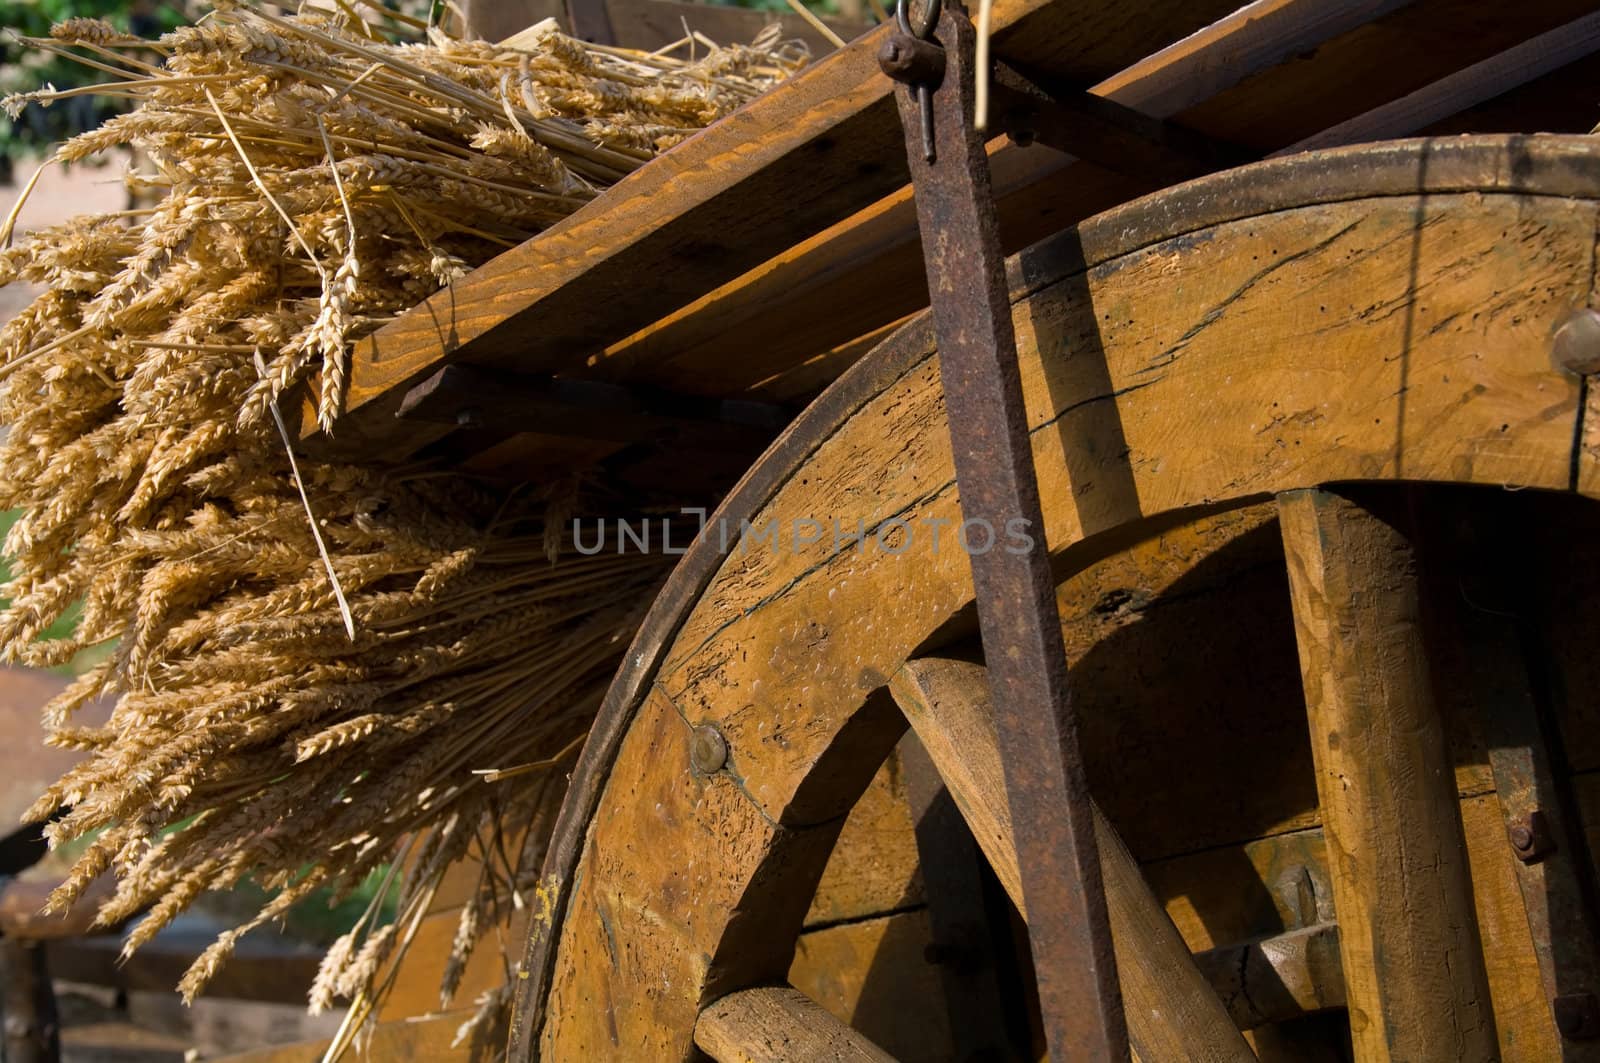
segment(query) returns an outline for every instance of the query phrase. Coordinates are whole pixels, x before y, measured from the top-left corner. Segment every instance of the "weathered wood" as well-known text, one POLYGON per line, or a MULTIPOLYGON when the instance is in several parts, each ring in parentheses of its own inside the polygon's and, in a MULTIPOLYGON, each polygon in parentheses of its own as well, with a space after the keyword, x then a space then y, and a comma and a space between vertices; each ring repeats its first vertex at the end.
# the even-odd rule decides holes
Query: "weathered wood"
POLYGON ((1325 836, 1332 852, 1333 892, 1343 945, 1352 1034, 1359 1060, 1414 1060, 1440 1053, 1461 1061, 1495 1058, 1495 1032, 1472 902, 1471 883, 1444 733, 1432 693, 1421 627, 1417 564, 1413 546, 1393 515, 1380 516, 1341 496, 1315 489, 1282 494, 1278 511, 1289 573, 1325 836))
MULTIPOLYGON (((1507 9, 1493 18, 1461 16, 1459 0, 1419 0, 1426 17, 1386 17, 1379 32, 1363 36, 1350 28, 1394 9, 1394 2, 1343 5, 1259 4, 1204 30, 1205 16, 1230 12, 1193 4, 1182 10, 1184 24, 1201 32, 1095 88, 1095 92, 1158 117, 1168 117, 1271 62, 1311 52, 1312 60, 1281 65, 1293 87, 1267 90, 1253 81, 1198 117, 1213 138, 1247 140, 1260 151, 1274 150, 1471 63, 1579 13, 1572 2, 1554 3, 1550 10, 1507 9), (1317 48, 1333 34, 1341 34, 1335 48, 1317 48), (1191 84, 1186 96, 1173 86, 1191 84)), ((743 283, 721 294, 702 334, 707 345, 732 335, 737 350, 716 365, 737 375, 743 367, 764 366, 758 377, 836 346, 925 304, 910 211, 903 205, 885 258, 878 261, 812 247, 798 260, 790 254, 769 265, 785 274, 766 299, 743 296, 743 283), (732 317, 760 312, 771 319, 758 333, 747 332, 732 317), (870 287, 877 295, 871 301, 855 298, 870 287), (820 283, 836 294, 811 291, 820 283)), ((807 225, 797 209, 795 227, 752 259, 739 257, 757 246, 768 202, 794 200, 753 185, 733 221, 721 217, 700 232, 655 238, 648 218, 635 236, 643 251, 677 239, 671 265, 641 261, 612 272, 612 257, 601 257, 580 301, 608 307, 602 321, 619 327, 606 341, 555 335, 583 314, 581 306, 550 307, 551 319, 528 335, 552 335, 552 350, 590 354, 696 298, 827 224, 807 225), (652 294, 628 289, 624 282, 640 275, 658 279, 648 289, 672 294, 638 317, 624 311, 652 294), (707 279, 709 270, 734 265, 718 280, 707 279), (726 246, 730 230, 743 238, 737 247, 726 246)), ((387 327, 358 349, 352 374, 350 413, 333 441, 341 453, 396 458, 412 438, 388 422, 393 399, 364 413, 357 408, 398 385, 391 372, 411 373, 413 361, 433 362, 460 341, 473 348, 472 360, 515 359, 515 337, 473 338, 496 314, 523 304, 515 283, 493 264, 456 288, 475 295, 436 295, 428 311, 387 327)), ((1054 229, 1155 187, 1147 178, 1132 185, 1084 163, 1062 173, 1067 161, 1012 149, 1032 171, 1014 188, 1008 249, 1018 248, 1054 229)), ((1139 47, 1168 43, 1150 36, 1153 25, 1175 26, 1171 12, 1136 14, 1113 30, 1084 23, 1069 40, 1105 42, 1076 57, 1059 32, 997 32, 997 54, 1044 65, 1073 84, 1087 85, 1119 68, 1103 64, 1120 48, 1124 65, 1140 57, 1139 47)), ((580 256, 565 254, 564 223, 496 262, 534 255, 540 275, 564 284, 557 275, 580 256)), ((598 205, 582 212, 595 248, 608 249, 598 205)), ((825 185, 839 197, 871 183, 855 175, 825 185)), ((770 125, 803 139, 816 131, 779 118, 770 125)), ((756 134, 743 128, 731 137, 747 157, 756 134)), ((808 161, 796 179, 811 187, 823 183, 808 161)), ((628 224, 640 224, 637 201, 622 210, 628 224)), ((1041 26, 1063 22, 1053 9, 1038 13, 1041 26)), ((687 145, 672 154, 693 172, 700 162, 683 154, 687 145)), ((719 178, 691 173, 696 187, 717 185, 719 178)), ((1005 27, 1010 5, 996 6, 996 27, 1005 27)), ((670 196, 637 186, 663 207, 670 196)), ((1101 14, 1073 9, 1071 18, 1099 18, 1101 14)), ((621 188, 605 198, 609 208, 624 194, 621 188)), ((544 298, 530 287, 527 300, 544 298)), ((569 297, 550 289, 557 303, 569 297)))
POLYGON ((949 1017, 955 1059, 1000 1059, 1010 1054, 1006 1012, 1000 981, 1000 943, 1010 931, 1010 913, 991 902, 983 874, 983 856, 932 759, 914 735, 908 734, 897 749, 906 774, 908 791, 916 823, 915 834, 927 901, 926 909, 931 938, 929 956, 935 960, 940 977, 944 1013, 949 1017))
MULTIPOLYGON (((797 77, 627 177, 606 196, 445 289, 354 347, 345 412, 335 433, 341 453, 392 456, 401 435, 390 421, 400 392, 470 345, 472 362, 539 373, 575 363, 903 185, 907 177, 888 80, 877 67, 876 48, 885 26, 854 47, 827 56, 797 77)), ((1069 20, 1043 0, 999 0, 992 13, 996 47, 1024 60, 1047 61, 1061 77, 1092 84, 1231 8, 1225 0, 1140 0, 1137 12, 1104 0, 1074 6, 1069 20)))
MULTIPOLYGON (((1528 191, 1580 186, 1595 145, 1555 139, 1493 150, 1481 141, 1440 145, 1424 163, 1414 146, 1300 160, 1272 173, 1315 173, 1318 188, 1340 187, 1339 165, 1376 158, 1409 159, 1411 189, 1424 188, 1477 151, 1478 163, 1451 178, 1487 192, 1362 199, 1353 181, 1343 185, 1350 200, 1199 227, 1165 196, 1112 214, 1122 253, 1104 258, 1112 236, 1093 225, 1029 253, 1017 266, 1019 353, 1051 548, 1066 575, 1141 535, 1152 517, 1336 480, 1397 478, 1563 487, 1569 480, 1577 388, 1551 370, 1541 339, 1576 294, 1590 290, 1594 207, 1528 191), (1498 181, 1524 190, 1503 196, 1498 181)), ((915 322, 855 368, 785 435, 726 503, 733 525, 808 518, 868 530, 868 546, 835 550, 830 540, 719 553, 715 540, 684 557, 585 750, 561 826, 523 993, 523 1045, 556 1055, 629 1051, 657 1059, 682 1058, 698 1001, 720 986, 736 944, 759 948, 800 929, 808 891, 792 916, 757 905, 779 882, 800 892, 815 885, 842 809, 820 805, 815 774, 855 726, 868 695, 971 600, 967 558, 957 549, 930 550, 928 521, 957 515, 937 366, 925 323, 915 322), (707 780, 687 770, 680 747, 690 721, 718 725, 732 748, 729 770, 707 780), (607 941, 649 946, 613 967, 607 941), (673 867, 641 866, 634 852, 672 853, 673 867)))
MULTIPOLYGON (((1536 622, 1542 591, 1538 565, 1523 528, 1539 519, 1539 513, 1514 495, 1467 490, 1439 490, 1430 495, 1421 531, 1428 557, 1427 618, 1431 643, 1442 648, 1435 665, 1457 681, 1445 687, 1451 697, 1446 710, 1476 719, 1482 729, 1502 818, 1527 921, 1545 997, 1558 1022, 1576 1023, 1578 1015, 1561 1013, 1560 999, 1577 1000, 1600 991, 1600 944, 1585 889, 1587 870, 1576 827, 1577 809, 1556 727, 1547 681, 1543 676, 1536 622)), ((1568 1026, 1560 1057, 1570 1062, 1600 1059, 1600 1041, 1584 1036, 1580 1024, 1568 1026)), ((1592 553, 1589 542, 1579 538, 1552 560, 1563 572, 1544 579, 1565 579, 1568 568, 1583 566, 1581 555, 1592 553)))
POLYGON ((671 446, 678 451, 741 449, 756 456, 791 418, 792 412, 771 403, 741 399, 713 399, 675 395, 648 388, 629 388, 599 381, 529 376, 469 366, 448 365, 408 391, 396 413, 401 418, 510 434, 536 424, 542 434, 621 443, 652 443, 671 446))
POLYGON ((1588 14, 1451 74, 1413 92, 1333 126, 1281 150, 1283 154, 1406 135, 1600 51, 1600 14, 1588 14))
MULTIPOLYGON (((1486 6, 1477 0, 1416 0, 1318 44, 1313 54, 1277 65, 1174 116, 1187 127, 1269 153, 1382 106, 1594 11, 1588 0, 1542 0, 1538 4, 1486 6)), ((1526 130, 1548 129, 1531 116, 1526 130)), ((1410 135, 1416 126, 1386 135, 1410 135)))
POLYGON ((1247 943, 1214 950, 1194 956, 1197 967, 1224 1004, 1235 1025, 1244 1030, 1347 1004, 1339 944, 1339 930, 1335 924, 1320 924, 1247 943))
POLYGON ((3 1019, 3 1057, 7 1063, 56 1063, 60 1058, 60 1023, 44 948, 40 943, 0 936, 0 1015, 3 1019))
POLYGON ((1033 140, 1071 156, 1141 180, 1154 179, 1162 184, 1175 183, 1248 161, 1244 153, 1175 124, 1152 117, 1116 101, 1065 83, 1047 71, 1014 67, 1003 62, 996 65, 991 88, 994 126, 1025 140, 1033 140))
MULTIPOLYGON (((62 980, 104 986, 126 991, 169 993, 212 940, 205 937, 180 943, 157 937, 125 960, 121 958, 122 939, 114 934, 49 940, 44 943, 53 977, 62 980)), ((206 986, 207 998, 234 999, 304 1006, 323 953, 314 947, 287 948, 280 944, 262 947, 248 937, 206 986)))
POLYGON ((787 983, 903 1063, 960 1059, 952 1017, 943 1005, 940 967, 929 962, 929 947, 933 941, 926 908, 918 908, 806 931, 799 936, 787 983))
POLYGON ((786 986, 737 991, 711 1004, 701 1014, 695 1028, 695 1044, 719 1063, 790 1063, 801 1059, 818 1063, 894 1063, 893 1058, 799 992, 786 986))
MULTIPOLYGON (((1195 966, 1191 955, 1118 834, 1096 807, 1094 823, 1131 1044, 1142 1060, 1243 1060, 1253 1058, 1218 997, 1195 966)), ((1011 817, 1006 794, 986 672, 982 666, 958 660, 928 658, 911 661, 891 679, 891 689, 1009 895, 1026 918, 1011 817)))
POLYGON ((923 905, 925 898, 918 857, 914 823, 909 806, 906 782, 898 751, 888 759, 850 811, 814 893, 804 924, 807 928, 854 921, 923 905))
MULTIPOLYGON (((1208 849, 1147 864, 1142 870, 1192 951, 1222 953, 1250 940, 1269 939, 1335 919, 1324 833, 1314 827, 1233 846, 1208 849)), ((1531 938, 1496 796, 1493 792, 1463 797, 1459 805, 1471 868, 1474 901, 1497 1030, 1499 1058, 1506 1063, 1542 1063, 1559 1055, 1559 1043, 1541 983, 1535 947, 1531 938)), ((1253 995, 1264 987, 1250 986, 1253 995)))

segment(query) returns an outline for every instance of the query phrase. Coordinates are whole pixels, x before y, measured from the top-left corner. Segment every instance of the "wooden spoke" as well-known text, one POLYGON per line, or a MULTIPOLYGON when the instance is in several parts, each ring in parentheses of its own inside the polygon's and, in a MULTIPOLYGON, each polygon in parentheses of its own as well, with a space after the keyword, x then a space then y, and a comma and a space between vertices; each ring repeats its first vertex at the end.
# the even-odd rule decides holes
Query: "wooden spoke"
MULTIPOLYGON (((1130 1039, 1136 1053, 1143 1060, 1248 1060, 1254 1057, 1216 994, 1195 965, 1194 959, 1114 828, 1096 806, 1095 824, 1118 969, 1121 981, 1130 1039)), ((891 682, 891 690, 1010 896, 1026 917, 986 674, 981 666, 957 660, 926 658, 908 662, 891 682)))
POLYGON ((894 1063, 892 1057, 801 993, 788 986, 746 989, 722 997, 702 1011, 694 1029, 694 1044, 720 1063, 894 1063))
POLYGON ((1306 490, 1280 494, 1279 508, 1334 900, 1340 931, 1353 1038, 1357 1060, 1490 1060, 1498 1053, 1475 914, 1451 760, 1430 684, 1422 637, 1416 556, 1402 524, 1328 491, 1306 490))

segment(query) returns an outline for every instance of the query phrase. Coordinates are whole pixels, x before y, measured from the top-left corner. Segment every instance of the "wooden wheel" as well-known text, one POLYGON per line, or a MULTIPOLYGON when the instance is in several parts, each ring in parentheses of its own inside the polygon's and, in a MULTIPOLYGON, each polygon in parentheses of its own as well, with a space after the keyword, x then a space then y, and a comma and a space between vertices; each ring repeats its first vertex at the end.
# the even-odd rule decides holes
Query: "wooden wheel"
MULTIPOLYGON (((1600 495, 1594 409, 1579 377, 1552 363, 1552 335, 1593 297, 1600 147, 1585 138, 1531 137, 1409 142, 1289 158, 1198 181, 1100 216, 1019 256, 1009 277, 1049 547, 1063 578, 1193 516, 1278 499, 1357 1058, 1493 1058, 1499 1054, 1452 783, 1420 629, 1417 536, 1365 482, 1465 483, 1600 495)), ((1021 897, 981 665, 947 656, 971 632, 968 557, 951 541, 960 522, 934 347, 925 317, 901 330, 830 389, 746 477, 720 511, 725 528, 781 529, 776 542, 721 550, 715 525, 683 561, 638 635, 585 751, 557 831, 519 989, 513 1055, 554 1060, 719 1058, 884 1059, 883 1052, 784 985, 803 915, 846 815, 909 722, 1007 892, 1021 897), (799 520, 867 537, 843 547, 799 520)), ((1249 1049, 1104 816, 1097 825, 1134 1050, 1144 1059, 1248 1059, 1249 1049)), ((1314 965, 1313 950, 1281 943, 1284 968, 1314 965)))

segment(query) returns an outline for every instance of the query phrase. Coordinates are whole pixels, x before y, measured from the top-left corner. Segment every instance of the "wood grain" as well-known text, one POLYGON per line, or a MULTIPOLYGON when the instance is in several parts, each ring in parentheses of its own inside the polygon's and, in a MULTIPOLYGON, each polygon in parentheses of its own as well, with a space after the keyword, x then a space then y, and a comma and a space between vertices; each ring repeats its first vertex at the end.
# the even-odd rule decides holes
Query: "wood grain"
POLYGON ((945 1011, 939 969, 927 961, 927 946, 933 941, 926 909, 919 908, 804 932, 799 936, 788 978, 790 984, 903 1063, 936 1063, 954 1058, 955 1046, 950 1020, 945 1011))
POLYGON ((1308 489, 1280 495, 1279 513, 1290 580, 1325 836, 1330 847, 1334 903, 1341 931, 1353 1039, 1358 1060, 1413 1060, 1440 1053, 1459 1060, 1495 1059, 1496 1038, 1472 900, 1472 888, 1443 727, 1434 700, 1422 636, 1416 553, 1389 510, 1382 517, 1339 495, 1308 489))
MULTIPOLYGON (((1142 1060, 1247 1060, 1253 1057, 1216 994, 1195 965, 1186 946, 1119 836, 1096 806, 1095 830, 1131 1045, 1142 1060)), ((936 767, 1006 891, 1026 919, 1014 835, 986 670, 980 665, 950 659, 924 658, 908 662, 891 680, 891 691, 936 767)))
POLYGON ((888 759, 850 811, 816 889, 805 918, 806 927, 855 921, 921 905, 925 901, 915 834, 898 751, 888 759))
POLYGON ((718 1063, 791 1063, 802 1060, 818 1063, 895 1063, 892 1057, 799 992, 786 986, 737 991, 715 1002, 702 1012, 695 1028, 695 1043, 718 1063))
MULTIPOLYGON (((505 253, 355 345, 344 415, 335 434, 342 454, 391 452, 403 433, 390 422, 397 395, 470 344, 473 363, 539 373, 574 364, 574 352, 595 352, 901 186, 906 182, 905 158, 889 81, 878 68, 875 50, 890 28, 881 26, 852 47, 827 56, 796 77, 632 174, 598 200, 524 244, 505 253)), ((996 48, 1049 63, 1062 78, 1092 84, 1231 8, 1224 0, 1144 0, 1132 5, 1099 0, 1074 6, 1070 17, 1044 0, 999 0, 992 9, 996 48)))
MULTIPOLYGON (((1019 350, 1050 544, 1066 576, 1137 537, 1145 519, 1329 481, 1398 478, 1566 487, 1577 389, 1550 370, 1541 338, 1575 292, 1588 293, 1594 236, 1593 205, 1551 197, 1488 193, 1353 199, 1171 233, 1173 216, 1160 201, 1115 217, 1120 234, 1167 231, 1111 259, 1097 258, 1093 229, 1036 250, 1017 264, 1019 350)), ((905 549, 901 525, 957 515, 936 362, 925 324, 917 321, 849 373, 819 408, 829 431, 810 437, 804 420, 780 440, 776 468, 752 474, 762 493, 740 501, 733 521, 807 518, 883 532, 885 548, 833 550, 829 541, 729 550, 671 623, 646 699, 621 703, 614 757, 597 744, 594 813, 580 807, 574 872, 546 883, 559 913, 534 940, 553 960, 540 1037, 547 1052, 680 1058, 700 999, 726 982, 732 942, 750 942, 760 896, 785 883, 802 893, 797 912, 763 922, 767 941, 797 933, 842 811, 823 806, 811 781, 856 725, 870 694, 972 599, 966 559, 958 550, 905 549), (688 771, 680 749, 689 721, 716 723, 733 747, 730 771, 705 780, 688 771), (650 852, 672 854, 671 867, 640 860, 650 852)), ((1338 187, 1332 158, 1317 160, 1320 187, 1338 187)), ((1511 181, 1511 171, 1488 167, 1481 182, 1511 181)))

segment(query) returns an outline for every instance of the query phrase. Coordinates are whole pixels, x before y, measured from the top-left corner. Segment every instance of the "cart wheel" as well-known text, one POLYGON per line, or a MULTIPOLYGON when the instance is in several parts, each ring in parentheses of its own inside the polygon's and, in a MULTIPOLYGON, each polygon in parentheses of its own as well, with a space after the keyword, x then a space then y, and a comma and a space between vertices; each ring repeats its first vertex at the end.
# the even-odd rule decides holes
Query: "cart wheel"
MULTIPOLYGON (((1493 1059, 1497 1053, 1450 766, 1422 647, 1415 511, 1373 483, 1470 483, 1600 495, 1600 452, 1584 445, 1585 390, 1556 336, 1592 298, 1600 149, 1586 138, 1530 137, 1408 142, 1295 157, 1217 175, 1120 208, 1040 244, 1010 264, 1017 337, 1050 551, 1063 578, 1193 516, 1277 498, 1357 1057, 1493 1059)), ((749 473, 673 576, 633 645, 584 752, 553 845, 519 988, 513 1059, 888 1059, 883 1052, 784 983, 802 920, 844 818, 910 722, 1005 889, 1026 914, 1011 828, 1006 782, 1026 775, 999 760, 984 668, 950 652, 973 632, 968 551, 1009 545, 961 524, 935 354, 926 316, 900 330, 824 394, 749 473)), ((1134 1051, 1147 1060, 1249 1058, 1248 1049, 1104 816, 1096 827, 1134 1051)))

